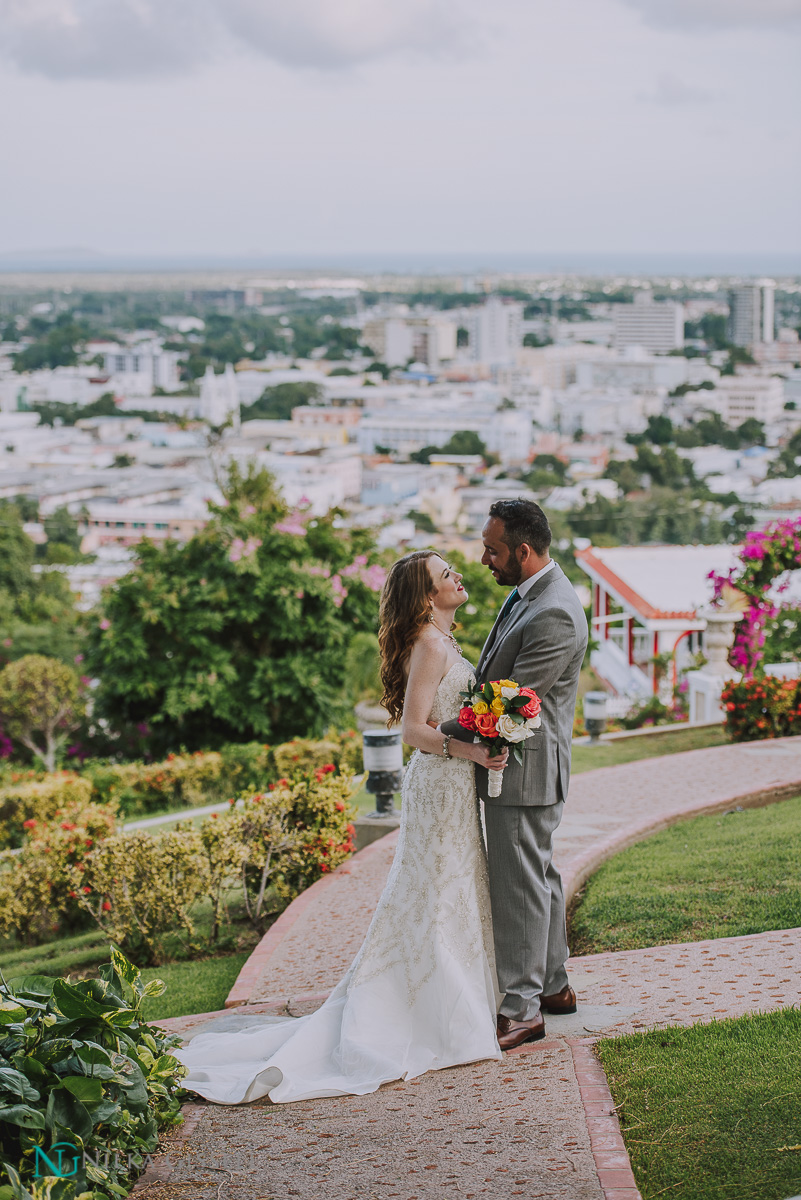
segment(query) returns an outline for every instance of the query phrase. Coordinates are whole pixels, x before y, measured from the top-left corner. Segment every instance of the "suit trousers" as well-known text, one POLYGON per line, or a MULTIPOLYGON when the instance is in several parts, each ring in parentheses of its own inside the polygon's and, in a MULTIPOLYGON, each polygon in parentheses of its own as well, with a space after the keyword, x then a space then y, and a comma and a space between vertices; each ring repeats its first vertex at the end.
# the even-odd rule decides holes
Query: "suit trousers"
POLYGON ((540 995, 553 995, 568 984, 565 964, 569 956, 567 941, 564 896, 561 878, 552 861, 552 838, 561 820, 564 801, 544 806, 511 806, 484 804, 493 928, 499 990, 505 996, 499 1012, 515 1021, 532 1020, 540 1010, 540 995))

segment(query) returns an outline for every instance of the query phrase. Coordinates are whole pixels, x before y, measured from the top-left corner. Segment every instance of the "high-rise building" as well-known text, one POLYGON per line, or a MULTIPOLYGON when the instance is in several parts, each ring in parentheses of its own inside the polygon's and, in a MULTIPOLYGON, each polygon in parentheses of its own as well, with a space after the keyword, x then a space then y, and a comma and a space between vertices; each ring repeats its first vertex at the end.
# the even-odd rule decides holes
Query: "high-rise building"
POLYGON ((490 296, 484 306, 469 310, 469 342, 472 359, 490 366, 512 364, 522 343, 522 323, 524 306, 520 303, 503 299, 498 296, 490 296))
POLYGON ((651 353, 666 353, 683 347, 684 337, 684 306, 674 301, 654 301, 650 289, 636 292, 633 304, 617 304, 614 311, 614 347, 619 350, 638 345, 651 353))
POLYGON ((733 287, 729 294, 730 314, 728 324, 728 337, 733 344, 745 347, 760 343, 772 343, 774 339, 774 299, 775 283, 769 279, 733 287))

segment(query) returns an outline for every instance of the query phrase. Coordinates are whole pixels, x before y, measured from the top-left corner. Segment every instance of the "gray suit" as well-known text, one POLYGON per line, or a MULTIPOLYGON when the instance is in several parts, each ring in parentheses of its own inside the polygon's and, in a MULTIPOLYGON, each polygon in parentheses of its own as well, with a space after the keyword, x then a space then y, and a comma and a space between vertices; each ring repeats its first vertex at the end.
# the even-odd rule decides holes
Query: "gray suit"
MULTIPOLYGON (((491 897, 499 986, 505 996, 500 1012, 514 1020, 531 1020, 539 1010, 539 996, 556 993, 568 983, 564 965, 569 955, 566 938, 565 909, 561 879, 552 862, 552 837, 559 824, 569 785, 573 720, 580 671, 588 640, 587 620, 577 594, 557 564, 512 608, 499 616, 480 656, 476 674, 480 682, 507 678, 534 689, 542 701, 541 728, 521 745, 523 766, 511 756, 503 774, 502 796, 494 800, 487 796, 488 770, 476 767, 477 791, 485 803, 491 897)), ((442 730, 465 741, 473 737, 453 720, 444 724, 442 730)))

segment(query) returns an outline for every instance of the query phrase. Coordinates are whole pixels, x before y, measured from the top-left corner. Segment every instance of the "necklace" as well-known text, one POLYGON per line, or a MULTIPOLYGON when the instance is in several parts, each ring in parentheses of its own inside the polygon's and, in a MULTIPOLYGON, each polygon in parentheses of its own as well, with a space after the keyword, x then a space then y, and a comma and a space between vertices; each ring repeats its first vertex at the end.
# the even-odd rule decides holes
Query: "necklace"
POLYGON ((433 615, 429 615, 429 620, 443 637, 447 639, 460 656, 463 656, 463 652, 453 633, 450 630, 446 632, 441 629, 434 620, 433 615))

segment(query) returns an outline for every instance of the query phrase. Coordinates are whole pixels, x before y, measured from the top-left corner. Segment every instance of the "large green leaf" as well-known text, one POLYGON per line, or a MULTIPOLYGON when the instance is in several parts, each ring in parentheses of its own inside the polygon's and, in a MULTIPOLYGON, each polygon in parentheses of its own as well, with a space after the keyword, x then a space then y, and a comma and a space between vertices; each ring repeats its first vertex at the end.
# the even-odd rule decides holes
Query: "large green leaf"
POLYGON ((61 1128, 68 1137, 77 1137, 84 1141, 90 1137, 93 1127, 93 1121, 85 1106, 65 1088, 59 1087, 51 1092, 48 1102, 46 1117, 46 1127, 53 1138, 61 1128))
POLYGON ((102 1083, 99 1079, 82 1076, 71 1076, 62 1079, 62 1086, 68 1089, 77 1099, 86 1104, 94 1104, 100 1101, 103 1095, 102 1083))
POLYGON ((3 998, 0 1002, 0 1025, 6 1025, 20 1022, 24 1020, 27 1015, 27 1010, 14 1000, 10 1000, 3 998))
POLYGON ((113 946, 110 948, 112 962, 115 969, 122 979, 131 985, 139 978, 140 972, 125 956, 120 950, 113 946))
POLYGON ((23 976, 11 978, 8 982, 9 989, 15 996, 38 999, 48 998, 52 993, 55 977, 50 977, 38 974, 32 974, 23 976))
POLYGON ((158 997, 164 994, 166 990, 166 984, 161 980, 155 979, 148 982, 145 986, 142 993, 144 997, 152 998, 153 997, 158 997))
POLYGON ((39 1091, 31 1085, 26 1075, 19 1071, 12 1068, 0 1068, 0 1090, 8 1091, 24 1100, 37 1100, 41 1097, 39 1091))
POLYGON ((0 1106, 0 1124, 7 1123, 30 1129, 43 1129, 45 1125, 45 1118, 43 1113, 25 1104, 0 1106))

